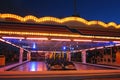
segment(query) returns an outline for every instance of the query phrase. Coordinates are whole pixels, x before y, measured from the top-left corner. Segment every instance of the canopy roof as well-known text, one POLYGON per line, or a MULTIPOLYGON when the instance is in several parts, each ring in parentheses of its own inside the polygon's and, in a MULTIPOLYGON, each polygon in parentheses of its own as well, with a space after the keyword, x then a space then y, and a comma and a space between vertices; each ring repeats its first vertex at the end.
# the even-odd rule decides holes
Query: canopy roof
POLYGON ((71 46, 75 48, 75 50, 85 49, 90 48, 103 46, 108 45, 115 42, 119 42, 120 40, 120 32, 119 34, 120 29, 120 25, 113 22, 107 23, 105 23, 101 21, 88 21, 82 18, 78 17, 68 17, 61 19, 53 17, 46 17, 38 18, 34 16, 31 15, 23 17, 17 15, 11 14, 0 14, 0 34, 1 38, 8 40, 22 47, 23 45, 24 47, 27 46, 30 50, 30 45, 31 47, 33 43, 36 43, 37 46, 39 46, 38 50, 46 50, 50 51, 51 50, 55 50, 59 51, 61 50, 63 46, 69 47, 70 48, 71 46), (18 41, 21 40, 23 41, 18 41))

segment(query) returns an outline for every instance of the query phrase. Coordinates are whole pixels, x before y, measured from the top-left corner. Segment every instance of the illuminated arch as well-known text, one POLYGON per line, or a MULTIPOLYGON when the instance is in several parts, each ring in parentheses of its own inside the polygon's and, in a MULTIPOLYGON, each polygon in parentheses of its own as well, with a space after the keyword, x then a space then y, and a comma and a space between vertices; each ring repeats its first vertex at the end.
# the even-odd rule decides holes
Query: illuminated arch
POLYGON ((20 21, 23 21, 23 17, 13 14, 2 14, 1 13, 0 18, 14 18, 20 21))
POLYGON ((30 15, 23 17, 13 14, 0 14, 0 18, 13 18, 18 20, 22 22, 27 22, 28 20, 32 20, 36 22, 37 23, 41 23, 47 21, 52 21, 57 23, 61 23, 61 24, 66 22, 75 21, 82 23, 86 25, 100 25, 102 27, 106 28, 111 26, 115 28, 120 28, 120 23, 118 26, 117 24, 113 22, 105 23, 101 21, 88 21, 82 18, 78 17, 68 17, 61 19, 53 17, 46 17, 38 18, 32 15, 30 15))
POLYGON ((29 20, 34 20, 32 21, 39 22, 37 20, 38 18, 34 16, 30 15, 27 15, 29 16, 25 16, 24 19, 23 17, 21 21, 24 21, 25 22, 29 20))

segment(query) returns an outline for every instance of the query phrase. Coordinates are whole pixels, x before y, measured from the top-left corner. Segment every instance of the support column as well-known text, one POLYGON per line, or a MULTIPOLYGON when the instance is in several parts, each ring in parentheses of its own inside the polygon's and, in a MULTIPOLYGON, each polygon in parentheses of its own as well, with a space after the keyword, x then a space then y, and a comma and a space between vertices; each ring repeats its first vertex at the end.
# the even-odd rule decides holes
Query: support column
POLYGON ((119 64, 120 64, 120 51, 117 51, 116 56, 116 63, 119 64))
POLYGON ((82 52, 82 63, 86 63, 86 51, 84 49, 82 52))
POLYGON ((27 60, 30 61, 31 59, 31 53, 29 51, 27 54, 27 60))
POLYGON ((23 59, 23 50, 24 52, 23 48, 20 48, 19 60, 19 63, 22 63, 23 59))
POLYGON ((68 61, 71 61, 71 54, 72 53, 68 52, 68 61))

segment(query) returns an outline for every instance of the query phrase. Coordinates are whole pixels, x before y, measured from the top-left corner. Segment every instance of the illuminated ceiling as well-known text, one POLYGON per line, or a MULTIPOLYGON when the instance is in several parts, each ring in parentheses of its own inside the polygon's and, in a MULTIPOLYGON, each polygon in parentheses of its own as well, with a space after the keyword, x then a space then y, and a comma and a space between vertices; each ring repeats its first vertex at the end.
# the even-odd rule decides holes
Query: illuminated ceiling
POLYGON ((85 40, 81 40, 77 41, 79 40, 73 41, 65 41, 53 40, 55 39, 51 40, 38 40, 40 39, 36 40, 28 39, 22 39, 24 38, 19 39, 11 38, 13 39, 4 38, 4 40, 8 41, 16 45, 24 48, 31 51, 67 51, 82 50, 92 48, 103 47, 107 46, 112 45, 120 44, 120 42, 116 42, 110 41, 112 42, 108 41, 97 41, 85 40), (66 50, 63 50, 63 47, 66 47, 66 50))

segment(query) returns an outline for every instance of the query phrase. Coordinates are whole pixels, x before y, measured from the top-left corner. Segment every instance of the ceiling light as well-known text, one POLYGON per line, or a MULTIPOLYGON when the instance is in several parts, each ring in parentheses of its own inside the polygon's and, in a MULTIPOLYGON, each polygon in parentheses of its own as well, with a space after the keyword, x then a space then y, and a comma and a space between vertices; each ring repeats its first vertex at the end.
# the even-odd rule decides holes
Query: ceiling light
POLYGON ((1 37, 4 39, 26 39, 23 37, 1 37))
POLYGON ((73 41, 84 42, 92 42, 92 40, 87 40, 77 39, 73 39, 73 41))
POLYGON ((48 40, 48 38, 25 38, 28 40, 48 40))
POLYGON ((69 39, 52 39, 50 40, 57 41, 72 41, 69 39))
POLYGON ((98 42, 105 43, 109 43, 109 41, 92 41, 94 42, 98 42))

